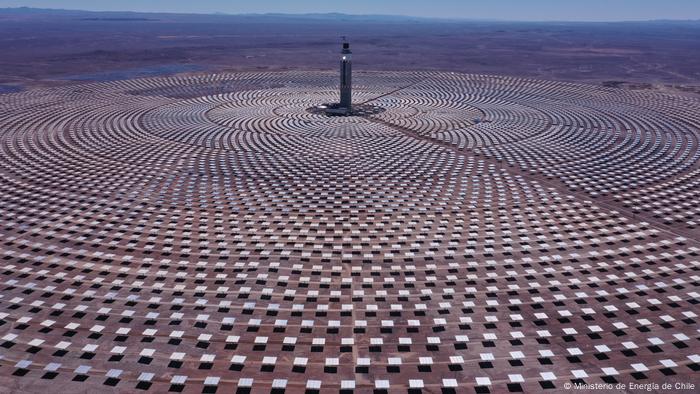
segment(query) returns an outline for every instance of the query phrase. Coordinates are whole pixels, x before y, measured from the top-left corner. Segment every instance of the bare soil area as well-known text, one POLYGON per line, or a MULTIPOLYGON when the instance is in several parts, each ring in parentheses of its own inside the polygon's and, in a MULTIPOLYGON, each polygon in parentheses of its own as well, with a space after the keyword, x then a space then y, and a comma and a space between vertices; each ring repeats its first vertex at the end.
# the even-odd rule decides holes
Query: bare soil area
POLYGON ((505 75, 591 83, 630 89, 657 89, 697 95, 700 85, 700 22, 570 23, 534 23, 455 21, 389 17, 366 17, 339 15, 250 15, 246 16, 109 13, 20 9, 0 9, 0 76, 1 92, 37 86, 65 85, 83 80, 109 80, 189 72, 228 70, 324 70, 335 68, 334 58, 340 35, 348 36, 353 42, 356 68, 372 70, 432 70, 505 75))

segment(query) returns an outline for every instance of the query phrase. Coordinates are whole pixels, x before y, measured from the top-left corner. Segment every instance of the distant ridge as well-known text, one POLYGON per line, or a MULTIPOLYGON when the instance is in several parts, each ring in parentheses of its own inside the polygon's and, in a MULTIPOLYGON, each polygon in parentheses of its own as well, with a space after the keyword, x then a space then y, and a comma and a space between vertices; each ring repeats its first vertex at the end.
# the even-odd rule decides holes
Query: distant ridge
POLYGON ((5 14, 59 14, 64 15, 87 14, 119 14, 142 15, 163 15, 184 16, 188 15, 199 16, 244 17, 265 17, 288 18, 321 19, 346 19, 389 20, 426 20, 445 19, 443 18, 432 18, 412 16, 396 15, 370 14, 321 13, 228 13, 222 12, 200 13, 153 12, 129 11, 95 11, 71 9, 53 8, 11 7, 4 8, 0 7, 0 13, 5 14))
POLYGON ((156 21, 166 17, 172 19, 206 17, 260 19, 281 19, 291 21, 325 21, 332 20, 344 22, 368 22, 397 23, 410 21, 415 22, 450 22, 457 23, 461 22, 488 23, 565 23, 670 23, 700 23, 700 19, 662 19, 623 21, 568 21, 564 20, 530 21, 481 18, 458 18, 425 17, 402 15, 378 14, 315 13, 233 13, 217 12, 195 13, 157 12, 129 11, 96 11, 55 8, 9 7, 4 8, 0 7, 0 16, 5 15, 61 16, 77 18, 87 21, 156 21))

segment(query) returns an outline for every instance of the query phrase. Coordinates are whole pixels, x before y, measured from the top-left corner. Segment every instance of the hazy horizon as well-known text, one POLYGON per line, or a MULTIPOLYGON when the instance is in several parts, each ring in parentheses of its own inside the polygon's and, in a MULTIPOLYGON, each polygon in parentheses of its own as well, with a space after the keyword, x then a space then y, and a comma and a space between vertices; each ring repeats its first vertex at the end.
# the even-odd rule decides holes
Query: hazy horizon
POLYGON ((442 0, 429 3, 417 0, 391 1, 380 1, 358 0, 348 3, 338 4, 323 3, 301 0, 292 3, 281 0, 262 0, 242 3, 219 0, 201 0, 194 4, 183 0, 162 0, 146 2, 131 0, 125 0, 118 2, 97 2, 82 0, 69 0, 49 1, 45 0, 25 1, 0 1, 0 8, 24 7, 54 9, 92 11, 154 12, 208 14, 224 13, 229 14, 257 14, 278 13, 285 14, 338 13, 353 15, 391 15, 413 17, 461 19, 477 19, 511 21, 547 21, 598 22, 621 21, 670 20, 693 20, 700 19, 700 2, 692 0, 670 0, 662 3, 655 0, 593 0, 585 2, 565 2, 549 0, 530 0, 526 2, 518 0, 496 0, 487 2, 464 0, 442 0))

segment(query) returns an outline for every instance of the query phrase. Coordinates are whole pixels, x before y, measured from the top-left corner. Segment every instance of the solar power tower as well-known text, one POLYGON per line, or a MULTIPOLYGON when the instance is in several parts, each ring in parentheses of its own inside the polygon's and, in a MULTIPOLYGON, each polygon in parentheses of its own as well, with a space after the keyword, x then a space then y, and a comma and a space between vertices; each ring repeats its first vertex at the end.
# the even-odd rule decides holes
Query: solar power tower
POLYGON ((350 44, 344 39, 341 52, 342 56, 341 60, 340 85, 340 108, 346 108, 349 113, 352 109, 352 53, 350 49, 350 44))

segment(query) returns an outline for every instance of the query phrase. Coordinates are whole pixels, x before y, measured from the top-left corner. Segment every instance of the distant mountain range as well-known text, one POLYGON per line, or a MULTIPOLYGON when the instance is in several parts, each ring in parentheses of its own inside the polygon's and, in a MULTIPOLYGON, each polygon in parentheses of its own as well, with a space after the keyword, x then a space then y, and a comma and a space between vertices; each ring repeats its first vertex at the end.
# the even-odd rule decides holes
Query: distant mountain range
MULTIPOLYGON (((95 11, 22 7, 0 8, 0 16, 13 17, 53 17, 74 18, 87 21, 138 21, 145 22, 165 19, 170 20, 194 19, 199 21, 210 20, 219 21, 224 18, 236 18, 240 20, 254 22, 264 20, 272 20, 293 22, 298 21, 307 22, 311 21, 326 22, 330 21, 345 22, 403 23, 410 22, 488 22, 496 23, 501 22, 513 22, 520 23, 520 21, 512 21, 488 19, 450 18, 436 18, 394 15, 327 13, 307 13, 301 14, 279 13, 259 13, 237 14, 224 13, 192 14, 157 12, 111 11, 95 11)), ((626 22, 588 22, 590 23, 700 23, 700 20, 652 20, 648 21, 626 22)), ((551 21, 549 22, 521 22, 524 23, 568 23, 564 21, 551 21)), ((588 23, 586 22, 569 22, 573 23, 588 23)))
POLYGON ((222 17, 275 18, 298 19, 345 20, 399 21, 414 20, 434 20, 438 18, 429 18, 395 15, 363 15, 336 13, 311 13, 299 14, 277 13, 253 13, 241 14, 221 13, 221 12, 206 14, 190 14, 159 12, 110 11, 89 11, 83 10, 61 9, 33 8, 29 7, 18 7, 14 8, 0 8, 0 14, 17 15, 41 15, 74 16, 83 14, 96 15, 104 15, 118 17, 124 17, 131 16, 138 19, 151 19, 160 15, 165 16, 222 17))

